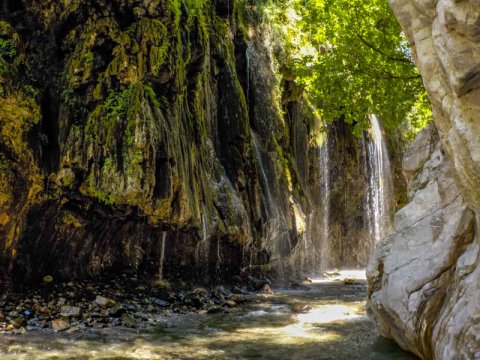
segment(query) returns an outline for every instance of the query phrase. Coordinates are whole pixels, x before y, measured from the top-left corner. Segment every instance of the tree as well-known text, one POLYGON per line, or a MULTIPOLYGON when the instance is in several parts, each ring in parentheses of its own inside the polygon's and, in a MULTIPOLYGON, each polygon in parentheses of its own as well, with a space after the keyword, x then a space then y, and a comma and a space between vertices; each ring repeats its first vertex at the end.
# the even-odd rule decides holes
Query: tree
POLYGON ((356 133, 369 127, 368 115, 375 114, 381 118, 385 127, 390 130, 401 126, 406 129, 408 138, 428 123, 431 117, 430 108, 421 77, 412 61, 411 51, 402 31, 386 0, 292 0, 276 11, 276 22, 281 29, 287 48, 290 66, 294 71, 297 82, 303 84, 312 103, 316 105, 319 113, 328 123, 342 118, 349 123, 355 124, 354 128, 356 133))

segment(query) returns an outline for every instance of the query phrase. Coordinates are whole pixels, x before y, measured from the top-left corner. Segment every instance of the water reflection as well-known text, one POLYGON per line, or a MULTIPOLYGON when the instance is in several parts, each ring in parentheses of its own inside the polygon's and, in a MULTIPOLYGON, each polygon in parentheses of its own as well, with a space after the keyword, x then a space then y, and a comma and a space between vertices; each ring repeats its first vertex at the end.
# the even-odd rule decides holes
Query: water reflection
POLYGON ((259 299, 258 303, 235 310, 228 314, 195 314, 157 317, 155 329, 140 332, 130 329, 117 328, 73 335, 46 333, 30 333, 24 336, 6 336, 0 339, 0 359, 11 359, 288 359, 403 360, 416 359, 412 355, 405 353, 389 341, 382 339, 374 332, 373 327, 365 315, 365 286, 359 276, 351 273, 341 273, 329 279, 312 282, 310 291, 278 291, 276 295, 259 299), (346 285, 352 277, 356 275, 356 285, 346 285), (305 313, 295 313, 295 308, 304 309, 305 313), (307 304, 310 308, 302 307, 298 304, 307 304))

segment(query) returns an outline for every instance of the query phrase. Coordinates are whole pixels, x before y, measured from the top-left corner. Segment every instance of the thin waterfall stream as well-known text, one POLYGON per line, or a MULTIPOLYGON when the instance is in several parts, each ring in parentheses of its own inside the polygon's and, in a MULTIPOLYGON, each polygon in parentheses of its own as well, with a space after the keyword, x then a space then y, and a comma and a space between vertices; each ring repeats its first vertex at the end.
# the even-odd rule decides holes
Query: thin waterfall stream
POLYGON ((390 216, 391 210, 390 201, 392 194, 392 185, 390 163, 385 142, 379 120, 375 115, 370 116, 371 127, 370 136, 367 142, 367 153, 368 171, 370 180, 368 198, 367 200, 368 206, 367 214, 370 234, 374 240, 374 244, 378 244, 389 229, 391 225, 390 216))
POLYGON ((328 265, 329 251, 330 245, 329 247, 330 213, 330 149, 328 136, 328 132, 325 132, 324 137, 324 142, 320 150, 319 162, 320 174, 321 202, 320 210, 321 212, 321 225, 320 240, 319 263, 322 270, 326 269, 328 265))
POLYGON ((159 268, 158 275, 159 281, 164 280, 163 275, 165 256, 165 250, 167 233, 165 230, 162 234, 160 246, 160 253, 159 268))

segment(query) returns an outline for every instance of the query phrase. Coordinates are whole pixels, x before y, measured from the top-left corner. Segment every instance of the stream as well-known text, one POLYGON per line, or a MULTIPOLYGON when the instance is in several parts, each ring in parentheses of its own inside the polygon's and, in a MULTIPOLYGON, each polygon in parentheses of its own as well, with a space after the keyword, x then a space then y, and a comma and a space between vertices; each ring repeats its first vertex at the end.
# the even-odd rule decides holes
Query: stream
POLYGON ((72 334, 45 332, 30 332, 25 335, 5 335, 0 338, 0 358, 5 360, 16 359, 190 359, 270 359, 369 360, 404 360, 416 358, 400 349, 393 343, 377 335, 373 325, 365 315, 366 287, 363 271, 345 271, 333 274, 325 279, 315 279, 307 285, 311 290, 276 290, 275 295, 257 295, 259 300, 232 310, 228 313, 159 316, 149 330, 139 330, 123 328, 112 328, 72 334))

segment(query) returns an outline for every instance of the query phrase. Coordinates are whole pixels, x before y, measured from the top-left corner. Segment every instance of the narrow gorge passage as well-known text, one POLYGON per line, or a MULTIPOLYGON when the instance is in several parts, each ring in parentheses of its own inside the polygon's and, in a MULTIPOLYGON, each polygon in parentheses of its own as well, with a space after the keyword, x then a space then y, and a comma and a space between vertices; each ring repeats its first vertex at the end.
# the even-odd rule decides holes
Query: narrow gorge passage
POLYGON ((367 359, 478 360, 480 356, 480 249, 478 231, 480 195, 480 46, 480 14, 477 0, 1 0, 0 6, 0 359, 367 359))

